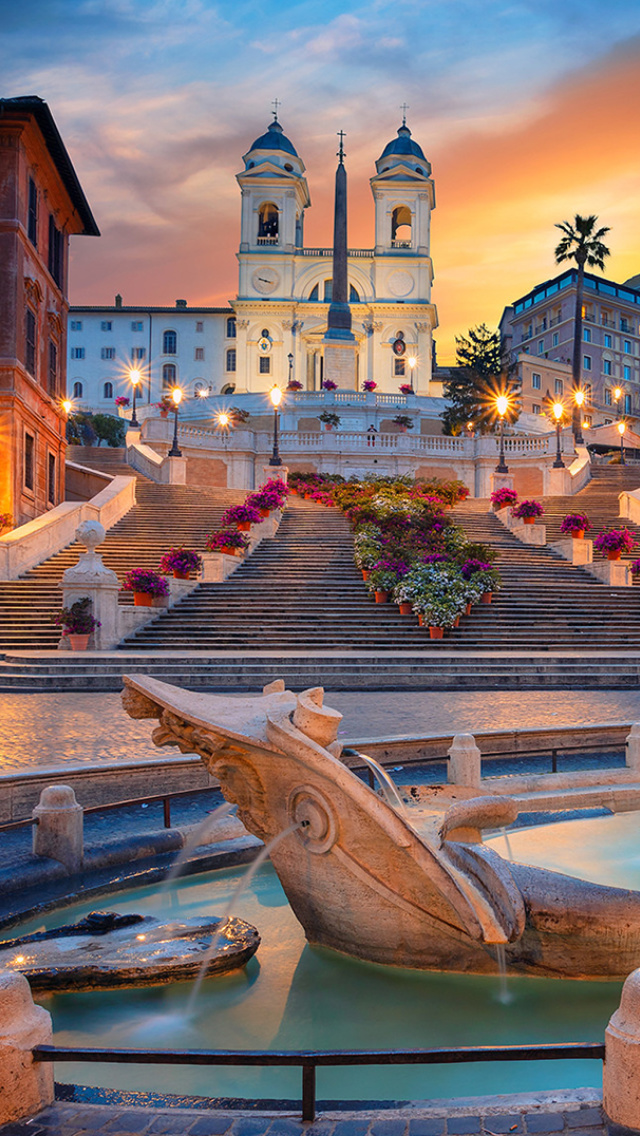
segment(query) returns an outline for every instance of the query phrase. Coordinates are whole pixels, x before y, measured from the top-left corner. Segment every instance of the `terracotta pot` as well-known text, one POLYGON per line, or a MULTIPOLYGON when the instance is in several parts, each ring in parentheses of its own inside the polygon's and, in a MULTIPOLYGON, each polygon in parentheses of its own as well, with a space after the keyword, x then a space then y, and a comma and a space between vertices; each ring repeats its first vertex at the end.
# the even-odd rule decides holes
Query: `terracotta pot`
POLYGON ((382 590, 375 590, 375 602, 378 604, 387 603, 389 599, 389 592, 382 590))
POLYGON ((466 615, 470 615, 472 610, 472 604, 470 601, 466 606, 465 613, 466 615))
POLYGON ((333 428, 332 424, 326 423, 325 424, 325 431, 331 432, 333 428))
POLYGON ((399 604, 399 613, 405 615, 409 615, 413 613, 413 606, 411 602, 403 602, 399 604))
POLYGON ((153 598, 150 594, 134 591, 133 595, 134 597, 134 606, 142 606, 151 607, 152 605, 153 598))
POLYGON ((460 623, 460 616, 458 615, 455 620, 453 624, 453 628, 458 628, 460 623))
POLYGON ((168 410, 161 410, 160 412, 160 416, 165 419, 168 417, 168 410))
POLYGON ((420 626, 424 626, 424 617, 422 613, 418 613, 418 621, 420 626))
POLYGON ((579 539, 583 539, 585 536, 585 528, 580 530, 571 530, 571 536, 573 540, 579 539))
POLYGON ((608 551, 607 556, 608 560, 613 561, 618 561, 621 557, 621 550, 617 550, 613 551, 608 551))
POLYGON ((237 550, 232 547, 223 546, 218 550, 221 554, 225 555, 229 555, 233 556, 236 555, 237 550))
POLYGON ((69 641, 72 651, 83 651, 88 648, 89 634, 76 634, 68 636, 69 641))
POLYGON ((261 518, 265 519, 269 517, 270 513, 270 509, 261 509, 259 510, 261 518))
POLYGON ((485 604, 491 604, 492 600, 492 595, 493 595, 492 591, 486 591, 481 598, 481 602, 485 604))
POLYGON ((531 525, 535 524, 535 517, 526 517, 522 518, 524 524, 531 525))
POLYGON ((443 628, 439 627, 429 626, 430 639, 439 639, 443 638, 444 632, 443 628))
POLYGON ((366 582, 369 578, 370 574, 370 570, 365 569, 361 569, 362 573, 363 581, 366 582))
POLYGON ((189 579, 189 574, 188 570, 187 572, 180 571, 173 569, 173 577, 176 579, 180 579, 184 580, 189 579))
POLYGON ((251 528, 251 522, 237 522, 237 530, 243 532, 249 532, 251 528))

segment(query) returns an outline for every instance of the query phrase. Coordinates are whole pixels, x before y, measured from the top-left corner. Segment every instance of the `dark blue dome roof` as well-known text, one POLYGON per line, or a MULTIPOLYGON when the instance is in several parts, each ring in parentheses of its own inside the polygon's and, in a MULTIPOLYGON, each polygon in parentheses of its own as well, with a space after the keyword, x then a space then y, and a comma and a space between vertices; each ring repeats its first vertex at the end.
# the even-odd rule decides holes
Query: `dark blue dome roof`
POLYGON ((398 130, 398 137, 387 144, 381 155, 381 159, 391 155, 410 155, 421 160, 426 161, 425 156, 420 146, 411 139, 411 131, 404 123, 398 130))
POLYGON ((249 150, 283 150, 298 158, 297 153, 293 145, 288 138, 284 135, 282 126, 276 121, 272 121, 269 126, 267 132, 254 141, 249 150))

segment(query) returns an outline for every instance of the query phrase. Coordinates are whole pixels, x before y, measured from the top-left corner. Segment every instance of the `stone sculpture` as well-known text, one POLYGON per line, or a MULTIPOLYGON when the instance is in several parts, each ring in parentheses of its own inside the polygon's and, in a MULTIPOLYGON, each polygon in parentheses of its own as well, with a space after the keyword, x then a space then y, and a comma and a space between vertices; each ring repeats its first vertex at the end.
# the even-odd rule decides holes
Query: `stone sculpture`
MULTIPOLYGON (((506 862, 488 847, 449 839, 466 826, 464 816, 441 830, 419 824, 420 808, 400 814, 341 763, 337 732, 342 715, 324 706, 321 687, 296 695, 274 682, 259 696, 237 698, 189 692, 148 677, 126 677, 123 704, 131 717, 160 719, 152 738, 158 746, 170 745, 201 756, 248 830, 266 842, 291 829, 272 849, 271 861, 309 941, 370 961, 406 967, 486 973, 496 972, 498 950, 504 950, 508 966, 516 972, 561 977, 624 977, 640 963, 640 893, 588 883, 554 872, 506 862)), ((504 798, 496 807, 505 812, 504 798)))

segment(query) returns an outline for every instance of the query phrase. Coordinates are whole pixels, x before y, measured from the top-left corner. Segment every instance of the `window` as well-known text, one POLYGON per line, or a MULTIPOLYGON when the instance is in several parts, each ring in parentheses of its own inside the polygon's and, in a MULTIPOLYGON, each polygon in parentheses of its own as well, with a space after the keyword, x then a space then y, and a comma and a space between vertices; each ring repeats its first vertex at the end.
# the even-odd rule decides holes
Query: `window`
POLYGON ((563 395, 563 381, 556 378, 554 388, 556 395, 561 396, 563 395))
POLYGON ((71 349, 71 359, 85 359, 85 347, 75 347, 71 349))
POLYGON ((204 331, 204 321, 199 320, 201 321, 196 321, 196 325, 195 327, 196 333, 203 333, 204 331))
POLYGON ((222 395, 226 395, 234 393, 235 389, 235 383, 227 383, 222 386, 220 392, 222 395))
POLYGON ((604 424, 606 425, 611 424, 612 420, 608 418, 605 418, 604 420, 604 424))
POLYGON ((115 348, 111 347, 102 347, 101 350, 101 359, 115 359, 116 353, 115 348))
POLYGON ((168 330, 163 333, 163 354, 177 354, 177 335, 175 331, 168 330))
POLYGON ((235 318, 231 317, 226 320, 226 334, 227 338, 236 338, 236 322, 235 318))
POLYGON ((57 392, 58 382, 58 353, 56 344, 51 340, 49 340, 48 361, 48 391, 51 396, 55 396, 57 392))
POLYGON ((604 401, 605 405, 610 406, 612 405, 612 394, 611 390, 607 388, 604 392, 604 401))
POLYGON ((610 376, 612 375, 612 361, 607 359, 603 360, 603 374, 610 376))
POLYGON ((632 330, 628 320, 625 318, 620 318, 620 331, 625 332, 629 332, 632 330))
POLYGON ((583 358, 583 363, 584 369, 590 371, 592 368, 592 361, 591 356, 585 355, 583 358))
POLYGON ((196 361, 204 361, 205 355, 204 348, 198 346, 195 350, 194 357, 196 361))
POLYGON ((583 341, 591 343, 592 339, 591 328, 583 328, 583 341))
POLYGON ((37 248, 37 211, 38 201, 37 188, 33 179, 29 177, 28 202, 28 237, 32 244, 37 248))
POLYGON ((103 399, 107 400, 111 400, 113 397, 113 384, 108 381, 104 383, 103 390, 103 399))
POLYGON ((392 211, 391 228, 391 238, 393 247, 411 247, 412 233, 411 225, 412 221, 411 211, 406 205, 397 207, 392 211))
POLYGON ((75 399, 83 399, 83 386, 82 382, 76 381, 73 387, 73 393, 72 397, 75 399))
POLYGON ((49 451, 48 458, 48 466, 47 487, 48 502, 54 506, 56 503, 56 458, 54 454, 49 451))
POLYGON ((557 347, 559 343, 559 334, 556 332, 553 333, 552 341, 552 345, 553 347, 557 347))
POLYGON ((405 358, 394 358, 394 376, 405 376, 405 358))
POLYGON ((625 410, 625 414, 629 415, 632 411, 632 399, 630 394, 625 394, 624 402, 625 410))
POLYGON ((279 215, 277 207, 273 203, 267 202, 260 206, 258 214, 258 243, 267 244, 278 242, 279 220, 279 215))
POLYGON ((532 373, 532 385, 533 389, 541 390, 541 375, 538 373, 532 373))
POLYGON ((225 368, 227 372, 236 372, 236 349, 229 349, 226 353, 226 366, 225 368))
POLYGON ((25 432, 24 441, 24 488, 32 492, 34 488, 34 467, 35 445, 35 437, 25 432))
POLYGON ((585 403, 590 405, 592 397, 592 388, 591 384, 584 384, 583 389, 585 397, 585 403))
POLYGON ((36 378, 36 316, 28 307, 26 313, 26 334, 25 363, 28 373, 36 378))
POLYGON ((539 355, 542 355, 544 352, 544 340, 539 340, 537 350, 539 355))
POLYGON ((264 338, 270 338, 270 334, 269 329, 265 328, 263 328, 261 332, 261 337, 264 338))
POLYGON ((625 382, 631 381, 631 368, 628 364, 623 367, 623 377, 625 382))
POLYGON ((82 320, 70 320, 70 331, 82 331, 83 325, 82 320))
POLYGON ((592 424, 592 420, 591 416, 586 416, 583 421, 583 427, 587 428, 591 428, 592 424))
POLYGON ((319 297, 319 284, 315 284, 308 297, 309 301, 318 301, 319 297))
POLYGON ((138 362, 143 361, 146 357, 146 348, 142 347, 132 347, 131 354, 132 360, 138 362))
POLYGON ((612 335, 605 333, 604 338, 604 347, 611 349, 612 347, 612 335))
POLYGON ((131 321, 131 332, 143 332, 143 321, 131 321))
POLYGON ((175 386, 177 377, 176 368, 174 364, 165 364, 162 369, 162 380, 163 388, 175 386))
POLYGON ((271 357, 260 357, 259 362, 259 374, 271 374, 271 357))
POLYGON ((631 341, 626 338, 623 342, 623 351, 627 354, 631 354, 632 350, 631 345, 631 341))
POLYGON ((535 402, 532 406, 532 413, 538 415, 541 413, 541 408, 540 404, 535 404, 535 402))
POLYGON ((49 220, 49 238, 48 261, 48 268, 51 275, 58 286, 62 289, 63 261, 63 233, 57 228, 54 218, 51 214, 49 220))
POLYGON ((101 323, 101 330, 104 332, 112 332, 112 321, 108 320, 102 320, 101 323))
POLYGON ((349 303, 360 303, 360 296, 353 284, 350 284, 349 289, 349 303))

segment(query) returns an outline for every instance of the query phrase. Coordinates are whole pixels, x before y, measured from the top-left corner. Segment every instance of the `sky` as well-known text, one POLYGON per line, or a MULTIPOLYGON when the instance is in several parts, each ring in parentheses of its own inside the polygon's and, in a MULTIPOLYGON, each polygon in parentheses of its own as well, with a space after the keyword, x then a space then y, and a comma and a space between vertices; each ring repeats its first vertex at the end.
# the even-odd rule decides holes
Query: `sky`
POLYGON ((0 0, 0 95, 37 94, 49 102, 103 236, 72 240, 70 295, 72 304, 112 303, 116 291, 130 304, 224 304, 236 295, 240 202, 235 176, 252 141, 266 130, 274 97, 280 99, 280 121, 306 165, 312 203, 304 221, 307 246, 331 245, 336 132, 345 129, 349 188, 349 246, 373 246, 373 204, 369 184, 378 156, 399 127, 404 102, 410 129, 432 164, 436 190, 431 246, 435 275, 432 297, 438 311, 438 362, 453 362, 456 336, 482 322, 496 328, 504 306, 557 272, 552 253, 559 237, 554 223, 592 212, 611 228, 606 276, 620 282, 640 272, 640 0, 300 0, 214 2, 203 0, 0 0))

